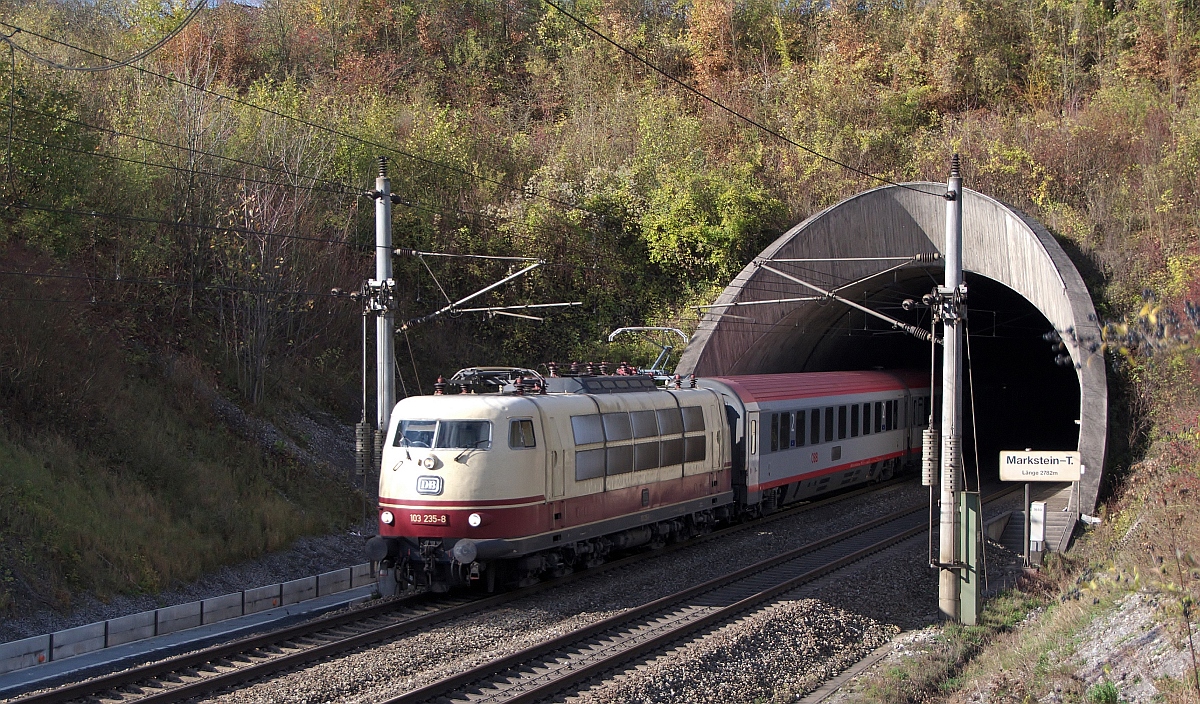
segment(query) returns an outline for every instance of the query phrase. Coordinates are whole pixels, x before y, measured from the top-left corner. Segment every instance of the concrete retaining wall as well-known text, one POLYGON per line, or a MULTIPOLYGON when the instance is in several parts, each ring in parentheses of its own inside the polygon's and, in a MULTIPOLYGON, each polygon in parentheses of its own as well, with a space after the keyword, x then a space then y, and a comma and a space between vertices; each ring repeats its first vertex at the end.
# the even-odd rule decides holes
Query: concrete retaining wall
POLYGON ((351 567, 287 582, 265 586, 207 599, 124 616, 48 634, 0 644, 0 674, 105 648, 218 622, 368 585, 374 582, 374 569, 370 562, 351 567))

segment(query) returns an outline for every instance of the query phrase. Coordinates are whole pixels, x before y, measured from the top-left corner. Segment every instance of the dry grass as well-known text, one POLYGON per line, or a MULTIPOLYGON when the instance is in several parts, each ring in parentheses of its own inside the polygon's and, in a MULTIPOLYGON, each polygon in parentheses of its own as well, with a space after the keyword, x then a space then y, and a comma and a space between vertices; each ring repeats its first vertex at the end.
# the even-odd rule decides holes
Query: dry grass
MULTIPOLYGON (((0 303, 0 462, 0 615, 36 601, 67 608, 72 594, 85 589, 100 596, 124 592, 154 592, 175 581, 192 579, 207 570, 282 548, 301 535, 329 532, 356 520, 360 503, 348 488, 309 469, 293 466, 230 432, 195 392, 195 384, 213 385, 197 361, 166 365, 137 340, 138 330, 126 320, 106 319, 94 312, 62 317, 61 307, 0 303)), ((45 292, 32 284, 12 297, 46 298, 45 292)))
MULTIPOLYGON (((1200 468, 1194 446, 1188 449, 1172 441, 1155 443, 1151 458, 1134 467, 1122 492, 1106 505, 1103 525, 1081 538, 1069 556, 1051 555, 1043 572, 987 602, 980 627, 947 626, 940 637, 922 653, 867 678, 855 702, 966 702, 975 693, 986 691, 988 702, 1011 704, 1039 701, 1053 692, 1064 701, 1107 702, 1112 692, 1101 682, 1088 684, 1079 678, 1071 658, 1079 644, 1080 634, 1097 618, 1111 611, 1123 597, 1139 590, 1157 596, 1157 617, 1177 643, 1186 643, 1187 621, 1196 622, 1194 606, 1200 594, 1200 514, 1195 509, 1200 490, 1200 468)), ((1155 681, 1165 704, 1195 704, 1200 698, 1191 679, 1155 681)))

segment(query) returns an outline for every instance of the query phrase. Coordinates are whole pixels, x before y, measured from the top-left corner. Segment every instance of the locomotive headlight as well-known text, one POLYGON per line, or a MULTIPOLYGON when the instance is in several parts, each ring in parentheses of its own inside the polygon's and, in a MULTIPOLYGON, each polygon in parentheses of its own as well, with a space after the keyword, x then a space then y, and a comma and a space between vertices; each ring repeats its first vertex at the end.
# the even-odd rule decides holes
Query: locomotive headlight
POLYGON ((421 459, 420 463, 424 468, 432 470, 435 466, 436 462, 435 458, 431 456, 421 459))
POLYGON ((469 526, 473 527, 477 527, 481 526, 483 521, 482 516, 478 513, 471 513, 468 517, 468 522, 469 526))
POLYGON ((380 520, 385 524, 392 525, 394 522, 394 516, 392 512, 384 510, 380 515, 380 520))

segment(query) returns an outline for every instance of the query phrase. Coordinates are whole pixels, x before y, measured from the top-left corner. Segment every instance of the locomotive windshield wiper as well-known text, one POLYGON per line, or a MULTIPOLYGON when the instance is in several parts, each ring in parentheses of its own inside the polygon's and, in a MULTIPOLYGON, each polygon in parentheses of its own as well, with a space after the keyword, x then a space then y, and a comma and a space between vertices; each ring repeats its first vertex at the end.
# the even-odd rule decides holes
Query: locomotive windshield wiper
POLYGON ((483 438, 467 444, 469 445, 461 451, 454 459, 457 462, 463 463, 463 458, 473 451, 476 450, 481 443, 489 442, 489 439, 483 438))

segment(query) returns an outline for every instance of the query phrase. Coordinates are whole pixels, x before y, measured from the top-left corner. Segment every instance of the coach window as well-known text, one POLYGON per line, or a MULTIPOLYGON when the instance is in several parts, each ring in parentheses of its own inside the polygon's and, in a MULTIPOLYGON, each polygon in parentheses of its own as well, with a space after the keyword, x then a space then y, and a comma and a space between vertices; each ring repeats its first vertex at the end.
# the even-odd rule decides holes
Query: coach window
POLYGON ((618 412, 614 413, 606 413, 601 416, 603 421, 603 428, 605 436, 608 441, 619 441, 632 439, 632 435, 629 414, 624 412, 618 412))
POLYGON ((657 411, 657 415, 659 428, 662 435, 682 434, 683 430, 683 424, 681 411, 676 407, 665 409, 661 409, 657 411))
POLYGON ((778 451, 780 446, 780 414, 771 414, 770 446, 770 450, 773 452, 778 451))
POLYGON ((655 411, 635 411, 630 414, 632 422, 633 436, 636 438, 645 438, 654 437, 659 434, 655 411))
POLYGON ((824 414, 824 438, 825 442, 831 442, 834 438, 834 407, 826 407, 824 414))
POLYGON ((858 437, 860 430, 860 408, 859 404, 853 404, 850 408, 850 430, 851 437, 858 437))
POLYGON ((809 411, 810 421, 810 444, 815 445, 820 443, 820 409, 812 409, 809 411))
POLYGON ((510 421, 510 431, 509 446, 514 449, 531 448, 536 447, 533 424, 531 419, 515 419, 510 421))
POLYGON ((605 451, 602 447, 597 449, 575 452, 575 477, 577 481, 582 481, 605 476, 605 451))
POLYGON ((892 400, 892 425, 894 430, 902 427, 902 422, 903 420, 900 415, 900 400, 892 400))
POLYGON ((686 432, 705 431, 705 424, 702 406, 689 406, 682 409, 684 428, 686 432))
POLYGON ((847 435, 848 413, 847 406, 843 405, 838 407, 838 440, 845 439, 847 435))
POLYGON ((600 415, 588 415, 584 416, 571 416, 574 441, 576 445, 583 445, 599 443, 605 441, 600 415))
POLYGON ((660 466, 660 443, 656 441, 638 443, 634 447, 634 468, 638 471, 642 470, 655 469, 660 466))
POLYGON ((874 429, 876 433, 883 431, 883 406, 882 402, 875 402, 874 407, 874 429))
POLYGON ((633 454, 634 447, 630 445, 624 445, 606 448, 606 473, 611 476, 612 475, 631 472, 633 468, 633 454))
POLYGON ((795 412, 792 427, 792 435, 791 439, 792 447, 801 446, 805 446, 805 411, 801 410, 795 412))
POLYGON ((684 462, 684 438, 675 438, 662 441, 660 449, 660 458, 661 466, 665 466, 678 465, 684 462))
POLYGON ((867 435, 871 433, 871 405, 869 402, 862 404, 863 421, 862 422, 863 434, 867 435))

